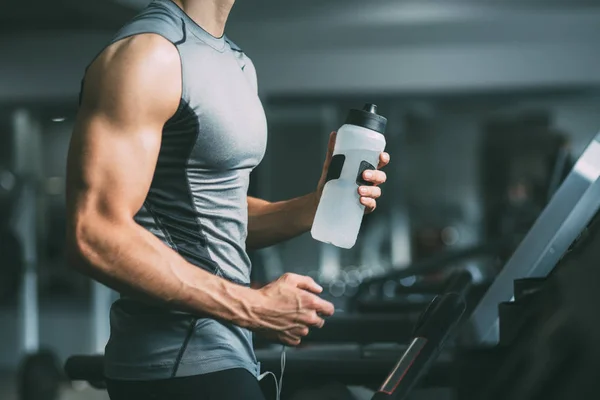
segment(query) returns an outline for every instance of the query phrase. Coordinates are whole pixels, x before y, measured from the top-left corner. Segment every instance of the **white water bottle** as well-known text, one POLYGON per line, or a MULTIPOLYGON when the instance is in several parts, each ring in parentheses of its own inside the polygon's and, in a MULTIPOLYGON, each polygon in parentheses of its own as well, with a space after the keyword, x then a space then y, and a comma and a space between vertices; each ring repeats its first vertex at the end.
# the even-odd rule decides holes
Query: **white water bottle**
POLYGON ((345 123, 337 132, 333 157, 328 171, 327 180, 316 213, 311 232, 312 237, 316 240, 334 245, 343 248, 352 248, 356 241, 364 213, 364 207, 360 202, 358 186, 371 185, 363 180, 362 175, 365 170, 373 170, 377 167, 381 153, 385 148, 386 142, 384 134, 388 119, 377 114, 377 106, 373 104, 366 104, 363 110, 350 110, 345 123))

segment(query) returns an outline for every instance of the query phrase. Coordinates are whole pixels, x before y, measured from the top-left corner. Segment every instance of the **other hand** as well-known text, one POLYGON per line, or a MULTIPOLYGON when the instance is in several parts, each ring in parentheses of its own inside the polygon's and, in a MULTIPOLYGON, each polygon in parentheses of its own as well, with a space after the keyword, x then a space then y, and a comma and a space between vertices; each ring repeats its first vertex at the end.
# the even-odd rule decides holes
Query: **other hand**
MULTIPOLYGON (((377 199, 382 195, 380 185, 386 182, 387 177, 386 173, 380 170, 388 164, 390 160, 390 155, 386 152, 381 152, 379 159, 379 163, 376 170, 367 170, 363 172, 363 178, 364 180, 373 184, 373 186, 361 186, 357 189, 360 196, 360 201, 365 207, 365 213, 371 213, 376 209, 377 203, 377 199)), ((326 182, 327 173, 330 165, 333 154, 335 144, 336 132, 332 132, 329 139, 327 154, 322 173, 317 190, 317 196, 319 200, 326 182)))
POLYGON ((253 330, 257 331, 286 345, 295 346, 299 345, 303 337, 307 336, 311 328, 321 328, 324 324, 323 316, 331 316, 334 312, 334 305, 316 296, 323 290, 312 278, 291 273, 286 273, 277 280, 258 290, 259 300, 253 305, 254 325, 253 330))

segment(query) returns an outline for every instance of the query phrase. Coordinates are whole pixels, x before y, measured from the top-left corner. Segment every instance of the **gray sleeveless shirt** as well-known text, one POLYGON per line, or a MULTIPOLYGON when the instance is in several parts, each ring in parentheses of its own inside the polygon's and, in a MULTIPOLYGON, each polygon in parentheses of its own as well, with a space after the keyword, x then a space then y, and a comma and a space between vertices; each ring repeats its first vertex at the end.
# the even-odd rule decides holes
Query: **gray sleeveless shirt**
MULTIPOLYGON (((170 0, 155 0, 118 32, 111 43, 136 34, 151 33, 163 36, 178 49, 181 60, 183 85, 180 106, 176 113, 164 126, 160 151, 152 183, 146 200, 134 219, 193 265, 241 285, 249 285, 251 264, 245 249, 247 230, 247 194, 250 172, 261 160, 265 152, 267 133, 265 114, 257 93, 256 73, 253 64, 240 48, 225 37, 215 38, 201 28, 170 0)), ((256 375, 260 370, 253 351, 251 331, 205 316, 165 311, 122 296, 111 307, 111 336, 106 348, 105 374, 112 379, 160 379, 201 374, 232 368, 245 368, 256 375)))

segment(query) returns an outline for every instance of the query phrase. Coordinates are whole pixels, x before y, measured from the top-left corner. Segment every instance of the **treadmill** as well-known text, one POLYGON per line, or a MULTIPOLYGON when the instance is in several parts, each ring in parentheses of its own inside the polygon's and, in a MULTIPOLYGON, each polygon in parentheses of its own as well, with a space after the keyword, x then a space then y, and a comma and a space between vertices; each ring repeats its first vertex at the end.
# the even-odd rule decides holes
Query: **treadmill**
POLYGON ((493 345, 499 342, 499 317, 498 304, 514 300, 514 280, 530 278, 545 278, 554 268, 571 245, 590 222, 600 207, 600 132, 587 147, 571 171, 539 217, 474 309, 465 328, 466 341, 472 345, 493 345))
MULTIPOLYGON (((517 278, 512 284, 512 298, 497 305, 498 323, 498 341, 490 346, 491 339, 487 338, 472 348, 468 342, 457 354, 455 367, 458 379, 455 385, 455 395, 457 399, 516 400, 548 400, 574 398, 597 398, 598 342, 597 337, 600 327, 596 318, 598 303, 597 283, 599 275, 597 264, 600 254, 600 210, 596 202, 590 201, 590 196, 598 198, 598 173, 588 168, 590 179, 596 177, 555 235, 553 240, 537 258, 539 265, 531 265, 523 270, 533 277, 517 278), (566 245, 570 238, 565 236, 576 228, 574 240, 566 245), (572 221, 582 222, 578 227, 573 227, 572 221), (553 253, 558 251, 560 255, 556 257, 553 253)), ((580 160, 591 155, 590 161, 600 163, 596 143, 592 143, 580 160)))

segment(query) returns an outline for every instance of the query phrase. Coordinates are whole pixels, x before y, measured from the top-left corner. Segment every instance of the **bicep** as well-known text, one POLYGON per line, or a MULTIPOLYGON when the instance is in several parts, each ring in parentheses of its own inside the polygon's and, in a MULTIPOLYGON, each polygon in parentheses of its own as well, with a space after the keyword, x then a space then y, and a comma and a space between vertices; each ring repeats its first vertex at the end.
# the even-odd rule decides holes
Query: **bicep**
POLYGON ((131 218, 142 205, 150 186, 159 152, 163 125, 176 110, 179 100, 181 86, 178 54, 168 53, 173 50, 156 38, 141 38, 136 41, 121 43, 99 58, 91 67, 85 79, 85 89, 69 151, 67 177, 67 194, 68 206, 71 212, 106 216, 112 218, 131 218), (157 46, 160 60, 156 60, 157 46))

